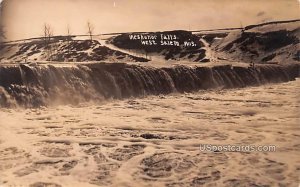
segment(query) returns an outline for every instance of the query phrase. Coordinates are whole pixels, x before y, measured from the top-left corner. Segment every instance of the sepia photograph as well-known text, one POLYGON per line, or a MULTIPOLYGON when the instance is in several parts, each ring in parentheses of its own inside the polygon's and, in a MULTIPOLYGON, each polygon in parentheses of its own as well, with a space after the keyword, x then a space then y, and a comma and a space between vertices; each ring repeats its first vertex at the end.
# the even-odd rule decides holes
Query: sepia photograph
POLYGON ((300 0, 0 0, 0 187, 300 187, 300 0))

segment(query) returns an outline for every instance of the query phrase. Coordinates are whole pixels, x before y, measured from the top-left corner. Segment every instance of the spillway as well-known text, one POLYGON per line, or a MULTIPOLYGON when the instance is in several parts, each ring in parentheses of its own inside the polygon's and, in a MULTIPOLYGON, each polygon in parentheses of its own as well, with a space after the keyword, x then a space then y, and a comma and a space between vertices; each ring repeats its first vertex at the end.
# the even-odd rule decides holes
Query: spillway
POLYGON ((98 63, 96 64, 86 64, 70 66, 38 65, 20 65, 0 66, 0 107, 10 107, 19 106, 27 108, 45 106, 49 106, 59 104, 78 104, 82 102, 100 101, 107 99, 118 99, 151 95, 168 94, 174 92, 179 92, 179 93, 218 88, 224 89, 233 88, 240 88, 248 86, 258 86, 263 84, 285 82, 295 80, 300 74, 300 64, 276 65, 259 65, 254 68, 240 67, 234 67, 229 65, 225 65, 212 67, 194 67, 180 66, 159 68, 144 66, 117 63, 113 64, 98 63))

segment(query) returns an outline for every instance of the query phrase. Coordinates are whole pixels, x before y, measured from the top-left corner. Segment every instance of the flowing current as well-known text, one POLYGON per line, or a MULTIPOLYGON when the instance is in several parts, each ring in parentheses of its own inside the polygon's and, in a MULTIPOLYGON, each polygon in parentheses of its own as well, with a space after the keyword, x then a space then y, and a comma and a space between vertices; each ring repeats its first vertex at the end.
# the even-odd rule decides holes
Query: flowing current
POLYGON ((190 92, 202 89, 223 88, 236 88, 250 86, 254 86, 268 83, 285 82, 293 80, 299 76, 300 64, 293 64, 281 66, 277 65, 261 65, 254 68, 238 67, 234 67, 227 65, 211 67, 190 67, 182 66, 159 68, 122 64, 101 64, 91 64, 68 66, 38 65, 34 66, 24 65, 20 65, 0 66, 0 106, 5 107, 21 106, 26 107, 32 107, 47 106, 55 104, 77 104, 81 102, 96 101, 106 99, 117 99, 149 95, 168 94, 174 92, 190 92))

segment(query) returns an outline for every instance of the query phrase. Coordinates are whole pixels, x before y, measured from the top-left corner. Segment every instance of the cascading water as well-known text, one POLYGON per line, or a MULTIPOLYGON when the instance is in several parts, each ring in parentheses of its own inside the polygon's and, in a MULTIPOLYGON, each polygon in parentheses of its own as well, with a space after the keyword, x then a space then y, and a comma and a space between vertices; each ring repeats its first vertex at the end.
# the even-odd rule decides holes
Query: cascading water
POLYGON ((254 69, 243 67, 232 67, 227 65, 212 67, 193 67, 179 66, 166 68, 159 68, 122 64, 100 64, 92 64, 68 66, 54 66, 50 65, 32 66, 23 65, 5 66, 0 66, 0 106, 5 107, 17 106, 18 105, 25 107, 35 107, 59 104, 77 104, 81 102, 92 101, 97 101, 109 98, 114 98, 118 99, 148 95, 168 94, 174 92, 188 92, 219 87, 226 88, 234 88, 258 85, 269 83, 284 82, 293 80, 300 75, 300 64, 291 64, 282 66, 276 65, 262 65, 258 66, 254 69))

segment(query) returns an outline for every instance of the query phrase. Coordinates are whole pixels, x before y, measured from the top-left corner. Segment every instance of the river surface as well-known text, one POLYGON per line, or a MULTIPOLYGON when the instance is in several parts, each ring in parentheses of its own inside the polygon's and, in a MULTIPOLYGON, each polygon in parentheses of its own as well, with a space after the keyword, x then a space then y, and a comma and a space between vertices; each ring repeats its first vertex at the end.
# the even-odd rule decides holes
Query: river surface
POLYGON ((15 108, 11 109, 0 108, 0 186, 101 186, 225 186, 295 186, 299 185, 300 167, 300 133, 299 129, 300 113, 300 79, 290 82, 237 89, 202 91, 193 93, 152 96, 147 97, 121 100, 112 100, 96 103, 84 103, 76 106, 66 105, 28 109, 15 108), (267 152, 251 151, 217 151, 213 152, 200 150, 202 144, 225 145, 271 145, 276 146, 276 150, 267 152))

